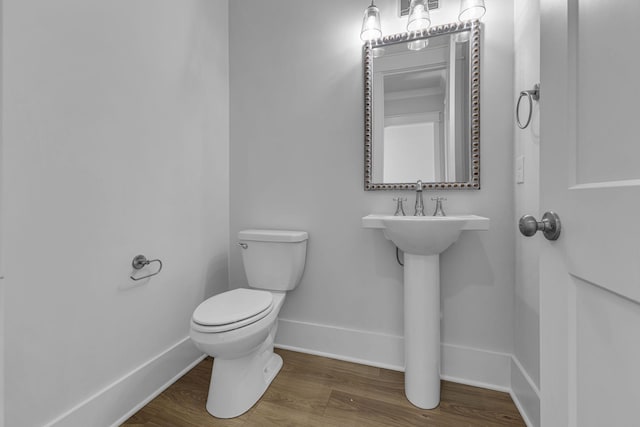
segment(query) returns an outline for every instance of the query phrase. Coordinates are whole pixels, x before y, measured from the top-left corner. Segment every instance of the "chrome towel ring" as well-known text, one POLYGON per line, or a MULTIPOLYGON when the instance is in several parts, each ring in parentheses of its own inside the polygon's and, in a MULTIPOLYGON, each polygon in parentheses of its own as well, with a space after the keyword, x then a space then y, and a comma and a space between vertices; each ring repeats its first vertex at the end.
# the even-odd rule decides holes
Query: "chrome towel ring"
POLYGON ((520 129, 524 129, 528 127, 531 121, 533 110, 533 100, 538 101, 540 96, 540 84, 535 84, 534 89, 530 90, 521 91, 518 100, 516 108, 516 120, 518 125, 520 129), (520 106, 521 100, 525 97, 527 97, 529 104, 529 111, 527 119, 525 124, 523 125, 520 119, 520 106))
POLYGON ((155 273, 150 274, 137 278, 132 275, 130 277, 132 280, 137 281, 151 277, 156 275, 160 273, 162 269, 163 265, 160 259, 149 260, 143 255, 138 255, 133 258, 132 262, 132 266, 135 270, 139 270, 151 263, 157 262, 159 264, 158 269, 155 273))

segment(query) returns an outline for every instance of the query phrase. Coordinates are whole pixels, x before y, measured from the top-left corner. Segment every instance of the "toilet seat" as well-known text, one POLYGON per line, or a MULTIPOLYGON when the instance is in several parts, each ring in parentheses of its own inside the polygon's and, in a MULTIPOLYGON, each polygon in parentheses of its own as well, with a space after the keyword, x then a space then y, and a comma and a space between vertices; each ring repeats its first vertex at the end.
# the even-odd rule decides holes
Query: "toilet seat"
POLYGON ((240 288, 216 295, 208 299, 199 305, 194 312, 192 322, 194 329, 209 333, 219 333, 234 330, 258 321, 268 315, 273 309, 273 295, 267 291, 240 288))

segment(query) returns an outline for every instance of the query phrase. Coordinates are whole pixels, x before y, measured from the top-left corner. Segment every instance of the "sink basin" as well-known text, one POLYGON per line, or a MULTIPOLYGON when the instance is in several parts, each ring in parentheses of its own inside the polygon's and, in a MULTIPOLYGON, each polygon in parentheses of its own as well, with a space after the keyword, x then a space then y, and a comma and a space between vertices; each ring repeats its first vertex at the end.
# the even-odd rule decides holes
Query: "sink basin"
POLYGON ((362 224, 364 228, 380 229, 388 239, 404 252, 404 343, 405 365, 405 393, 409 401, 416 406, 423 409, 431 409, 437 407, 440 401, 440 278, 439 255, 458 239, 463 230, 489 230, 489 218, 472 215, 455 215, 443 217, 423 216, 368 215, 362 218, 362 224))
POLYGON ((438 254, 444 251, 457 240, 462 230, 489 230, 489 219, 474 215, 455 215, 442 217, 426 216, 403 216, 381 215, 368 215, 362 219, 363 228, 377 228, 382 229, 384 236, 391 241, 401 250, 405 253, 424 256, 438 254))

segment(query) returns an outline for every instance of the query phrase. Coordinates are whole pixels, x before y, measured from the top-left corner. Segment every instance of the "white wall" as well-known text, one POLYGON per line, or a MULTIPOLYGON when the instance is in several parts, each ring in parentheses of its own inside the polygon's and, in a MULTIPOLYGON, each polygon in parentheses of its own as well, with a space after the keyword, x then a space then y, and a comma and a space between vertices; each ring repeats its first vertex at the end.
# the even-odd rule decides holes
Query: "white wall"
MULTIPOLYGON (((5 357, 5 347, 4 343, 5 339, 5 283, 2 277, 4 271, 3 264, 2 249, 0 244, 0 427, 5 427, 5 377, 4 373, 5 357)), ((3 85, 2 83, 3 69, 2 65, 3 61, 3 48, 0 42, 0 168, 2 164, 2 156, 3 124, 2 117, 3 106, 2 97, 3 85)), ((4 238, 2 231, 2 221, 3 211, 2 207, 3 203, 2 190, 2 181, 0 178, 0 243, 4 238)), ((3 0, 0 0, 0 34, 2 34, 2 21, 3 0)))
MULTIPOLYGON (((200 354, 186 340, 193 308, 206 297, 227 288, 228 214, 228 20, 227 1, 191 0, 177 2, 166 0, 107 1, 91 0, 5 0, 2 46, 4 61, 3 163, 2 168, 4 223, 2 246, 6 279, 6 424, 17 427, 43 425, 94 395, 99 402, 101 394, 117 381, 159 362, 151 359, 183 345, 182 356, 194 359, 200 354), (163 259, 164 271, 150 280, 135 283, 129 279, 131 259, 138 253, 163 259)), ((113 408, 92 409, 93 422, 81 423, 72 415, 59 421, 61 425, 107 425, 138 401, 128 401, 126 390, 113 401, 113 408)), ((184 360, 167 360, 160 374, 171 377, 187 366, 184 360)), ((155 372, 147 378, 143 382, 154 381, 155 372)))
MULTIPOLYGON (((529 418, 534 425, 539 425, 539 398, 537 394, 540 386, 539 303, 539 265, 540 237, 526 238, 518 233, 516 237, 516 272, 514 332, 514 354, 524 370, 525 378, 514 378, 513 390, 522 403, 529 418)), ((530 89, 540 81, 540 13, 538 0, 515 0, 514 5, 515 75, 514 97, 512 104, 514 108, 520 91, 530 89)), ((523 215, 531 214, 539 218, 542 214, 539 203, 539 143, 539 116, 538 103, 534 102, 534 112, 532 122, 526 130, 519 129, 514 121, 514 158, 524 157, 524 183, 515 185, 515 222, 523 215)), ((528 102, 524 98, 521 107, 521 120, 526 120, 528 109, 528 102)))
MULTIPOLYGON (((299 228, 310 233, 306 270, 300 286, 289 295, 282 310, 278 344, 333 354, 338 356, 398 367, 402 364, 401 341, 396 339, 403 334, 402 307, 402 271, 395 259, 395 247, 378 231, 361 228, 361 217, 370 213, 394 212, 393 197, 400 194, 410 198, 409 205, 414 206, 412 192, 364 192, 363 187, 363 84, 359 33, 365 2, 324 1, 311 3, 274 0, 266 7, 261 1, 230 2, 231 221, 230 286, 247 285, 235 239, 238 231, 248 227, 299 228), (354 339, 337 346, 338 331, 363 340, 353 349, 354 339), (393 344, 382 349, 387 355, 370 350, 387 339, 393 344), (304 332, 294 337, 293 329, 304 332)), ((482 54, 482 92, 481 191, 427 193, 428 208, 433 209, 429 196, 447 196, 446 213, 474 213, 492 218, 490 232, 466 232, 441 258, 442 271, 443 341, 448 344, 511 355, 513 347, 514 251, 515 234, 512 173, 513 146, 512 111, 513 73, 513 3, 508 0, 494 0, 488 4, 482 54)), ((395 0, 377 1, 383 15, 383 31, 387 34, 402 30, 403 23, 397 18, 395 0)), ((456 19, 457 7, 433 14, 434 24, 442 24, 456 19)), ((452 362, 445 351, 444 366, 452 362)))

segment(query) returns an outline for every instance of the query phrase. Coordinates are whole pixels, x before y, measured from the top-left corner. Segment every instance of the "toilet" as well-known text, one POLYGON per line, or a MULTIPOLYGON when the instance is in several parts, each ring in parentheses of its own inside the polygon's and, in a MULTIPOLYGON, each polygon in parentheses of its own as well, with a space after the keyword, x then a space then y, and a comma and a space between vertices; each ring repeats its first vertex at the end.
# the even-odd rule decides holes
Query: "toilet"
POLYGON ((206 408, 209 413, 218 418, 231 418, 241 415, 252 407, 263 394, 282 367, 282 358, 273 352, 278 314, 285 300, 286 292, 295 288, 298 284, 304 271, 308 233, 303 231, 271 230, 251 230, 239 231, 238 236, 245 272, 251 289, 239 288, 216 295, 201 303, 192 315, 190 336, 197 348, 214 358, 213 366, 206 408))

